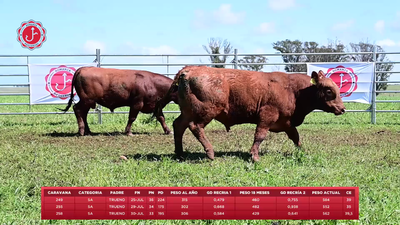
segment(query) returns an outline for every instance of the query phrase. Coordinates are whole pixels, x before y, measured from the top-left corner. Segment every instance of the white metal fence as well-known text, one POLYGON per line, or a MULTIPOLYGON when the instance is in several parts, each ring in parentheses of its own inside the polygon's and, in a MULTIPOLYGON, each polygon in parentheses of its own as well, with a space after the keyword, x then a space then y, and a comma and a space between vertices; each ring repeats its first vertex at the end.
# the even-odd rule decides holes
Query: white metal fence
MULTIPOLYGON (((187 65, 224 65, 228 68, 233 68, 237 69, 242 65, 264 65, 263 71, 277 71, 275 70, 285 71, 279 66, 294 65, 306 65, 306 63, 288 63, 282 62, 282 55, 364 55, 366 54, 373 55, 373 60, 376 61, 376 56, 375 52, 358 52, 336 53, 298 53, 294 54, 290 53, 256 54, 241 54, 235 49, 233 54, 212 54, 218 56, 227 56, 233 58, 226 63, 203 63, 202 60, 208 61, 210 54, 149 55, 122 55, 100 54, 100 49, 96 49, 96 54, 76 55, 0 55, 0 88, 9 87, 23 87, 30 88, 28 70, 28 64, 39 63, 37 64, 54 63, 55 59, 64 61, 55 61, 60 64, 77 63, 88 63, 93 61, 98 63, 98 67, 128 68, 131 69, 141 69, 159 73, 171 77, 175 75, 178 70, 187 65), (239 57, 250 56, 252 55, 263 56, 267 58, 269 62, 263 63, 238 63, 239 57), (8 78, 8 80, 16 79, 19 77, 26 77, 27 83, 14 83, 6 82, 1 79, 8 78), (148 63, 148 61, 154 61, 154 57, 159 60, 161 58, 162 63, 157 62, 153 63, 148 63), (18 63, 2 63, 2 60, 15 61, 18 63), (149 60, 135 60, 135 58, 153 58, 149 60), (199 62, 187 59, 196 57, 199 62), (170 61, 178 61, 176 64, 170 61), (124 61, 128 63, 119 63, 124 61)), ((396 84, 400 84, 400 79, 397 81, 376 81, 376 74, 384 72, 392 74, 400 74, 400 61, 392 61, 390 62, 376 62, 378 64, 390 63, 395 65, 393 71, 375 71, 375 75, 373 84, 372 103, 370 109, 364 110, 349 110, 345 112, 371 112, 371 123, 376 124, 376 113, 394 112, 398 113, 400 110, 376 110, 377 103, 400 103, 400 100, 376 100, 377 93, 400 93, 400 90, 393 91, 376 91, 376 84, 381 83, 396 84)), ((32 112, 30 102, 22 103, 0 102, 0 107, 7 105, 29 105, 29 112, 20 112, 0 113, 0 115, 26 115, 49 114, 61 114, 64 112, 32 112)), ((102 115, 112 112, 103 112, 100 105, 94 111, 88 112, 98 114, 98 122, 102 124, 102 115)), ((25 93, 0 93, 0 96, 29 96, 29 90, 25 93)), ((400 52, 385 52, 386 55, 395 55, 400 56, 400 52)), ((179 111, 163 111, 166 113, 179 113, 179 111)), ((126 111, 117 111, 113 113, 129 113, 126 111)))

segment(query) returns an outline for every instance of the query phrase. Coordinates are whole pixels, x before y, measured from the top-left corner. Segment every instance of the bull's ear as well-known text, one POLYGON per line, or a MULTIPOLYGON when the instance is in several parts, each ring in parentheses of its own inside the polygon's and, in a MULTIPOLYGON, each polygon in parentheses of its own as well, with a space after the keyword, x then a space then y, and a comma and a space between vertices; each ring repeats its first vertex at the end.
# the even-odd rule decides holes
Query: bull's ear
POLYGON ((319 79, 322 79, 326 77, 325 73, 321 70, 318 72, 318 75, 319 79))
POLYGON ((318 83, 319 79, 319 78, 318 74, 314 71, 313 70, 311 77, 310 83, 314 85, 316 85, 318 83))
POLYGON ((311 83, 315 85, 321 81, 322 79, 326 78, 325 74, 321 69, 318 73, 314 71, 312 72, 310 84, 311 83))

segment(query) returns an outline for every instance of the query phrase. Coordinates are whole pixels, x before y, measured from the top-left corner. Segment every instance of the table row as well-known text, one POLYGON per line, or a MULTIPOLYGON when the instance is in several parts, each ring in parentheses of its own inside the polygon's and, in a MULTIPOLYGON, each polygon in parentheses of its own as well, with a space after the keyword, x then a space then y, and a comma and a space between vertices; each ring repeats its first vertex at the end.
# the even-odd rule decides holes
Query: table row
POLYGON ((203 204, 212 203, 233 203, 237 204, 256 203, 270 203, 274 204, 279 203, 308 203, 312 204, 325 203, 331 203, 340 204, 355 203, 355 197, 44 197, 44 203, 63 203, 67 204, 86 203, 129 203, 154 203, 158 204, 165 203, 199 203, 203 204))
POLYGON ((147 204, 44 204, 44 211, 80 211, 84 210, 97 211, 116 211, 145 210, 192 210, 190 211, 207 210, 215 209, 217 210, 221 209, 226 211, 243 210, 273 210, 282 211, 295 209, 301 211, 307 211, 311 210, 314 211, 327 210, 331 211, 352 210, 355 208, 354 204, 161 204, 157 205, 147 204))
POLYGON ((157 212, 153 211, 149 212, 143 212, 139 211, 135 212, 118 212, 96 211, 91 212, 81 211, 69 211, 63 212, 51 211, 42 212, 42 219, 305 219, 303 220, 314 219, 358 219, 358 215, 355 214, 354 211, 335 211, 331 212, 327 211, 291 211, 287 212, 273 211, 169 211, 157 212))

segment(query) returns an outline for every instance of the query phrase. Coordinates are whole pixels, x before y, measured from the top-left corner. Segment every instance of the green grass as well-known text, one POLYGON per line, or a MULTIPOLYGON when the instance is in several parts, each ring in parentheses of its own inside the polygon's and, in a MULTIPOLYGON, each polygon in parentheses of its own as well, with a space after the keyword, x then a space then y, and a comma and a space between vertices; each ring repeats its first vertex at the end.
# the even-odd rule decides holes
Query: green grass
MULTIPOLYGON (((137 133, 133 138, 121 134, 127 122, 127 114, 103 114, 103 124, 97 124, 97 115, 89 114, 89 124, 95 136, 76 137, 77 126, 74 114, 48 115, 0 116, 0 224, 179 224, 273 224, 337 224, 400 224, 400 114, 392 113, 377 113, 377 125, 370 124, 370 113, 347 113, 341 116, 336 116, 326 113, 311 113, 299 128, 299 131, 305 152, 298 152, 284 133, 270 133, 261 146, 261 161, 255 164, 250 161, 249 152, 253 139, 255 125, 245 125, 235 126, 228 134, 220 123, 212 122, 206 129, 206 134, 215 148, 216 158, 213 162, 207 160, 200 144, 188 130, 184 137, 184 146, 189 158, 183 162, 174 161, 173 135, 163 135, 161 127, 158 123, 148 120, 149 116, 141 114, 131 129, 137 133), (360 187, 360 221, 355 221, 165 221, 40 221, 40 190, 41 186, 356 186, 360 187), (127 155, 128 161, 121 160, 120 155, 127 155)), ((56 111, 56 107, 62 108, 66 105, 33 105, 31 111, 35 112, 56 111)), ((29 112, 29 106, 0 106, 0 112, 29 112)), ((0 96, 0 102, 28 102, 28 98, 24 96, 0 96)), ((378 103, 378 109, 400 110, 400 103, 378 103)), ((400 94, 380 94, 377 99, 400 99, 400 94)), ((368 105, 346 103, 347 109, 367 109, 368 105)), ((167 114, 167 124, 172 130, 172 122, 178 114, 167 114)), ((176 105, 170 105, 164 110, 177 110, 176 105)), ((117 110, 127 111, 126 107, 117 110)))

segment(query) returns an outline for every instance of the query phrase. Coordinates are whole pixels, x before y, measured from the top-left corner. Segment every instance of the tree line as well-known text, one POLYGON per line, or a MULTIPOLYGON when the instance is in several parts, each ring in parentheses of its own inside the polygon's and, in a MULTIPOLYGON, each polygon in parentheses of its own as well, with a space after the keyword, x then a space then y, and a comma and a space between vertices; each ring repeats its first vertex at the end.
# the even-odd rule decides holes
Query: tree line
MULTIPOLYGON (((304 42, 297 40, 287 40, 278 41, 273 43, 273 48, 281 53, 293 53, 290 55, 281 55, 283 62, 288 63, 328 62, 373 62, 374 57, 373 54, 360 54, 363 52, 373 52, 374 48, 374 45, 367 42, 351 43, 347 47, 339 41, 331 41, 326 45, 321 45, 316 42, 304 42), (334 53, 332 54, 310 55, 295 55, 295 53, 334 53)), ((376 62, 386 62, 384 63, 376 63, 376 71, 384 71, 386 72, 376 73, 377 81, 388 81, 390 75, 389 71, 392 71, 393 67, 386 55, 384 50, 381 46, 377 46, 376 53, 376 62)), ((215 38, 210 38, 207 45, 203 45, 204 50, 209 54, 233 54, 234 50, 233 46, 229 41, 215 38)), ((265 63, 269 60, 261 55, 249 55, 237 60, 238 63, 265 63)), ((288 64, 284 68, 286 72, 306 72, 306 64, 288 64)), ((228 59, 228 56, 223 56, 209 55, 211 63, 226 63, 228 59)), ((240 69, 255 71, 261 71, 265 65, 239 65, 240 69)), ((377 90, 387 90, 387 83, 376 83, 377 90)), ((220 68, 225 68, 225 65, 213 65, 213 67, 220 68)), ((236 62, 234 58, 231 62, 232 63, 236 62)))

